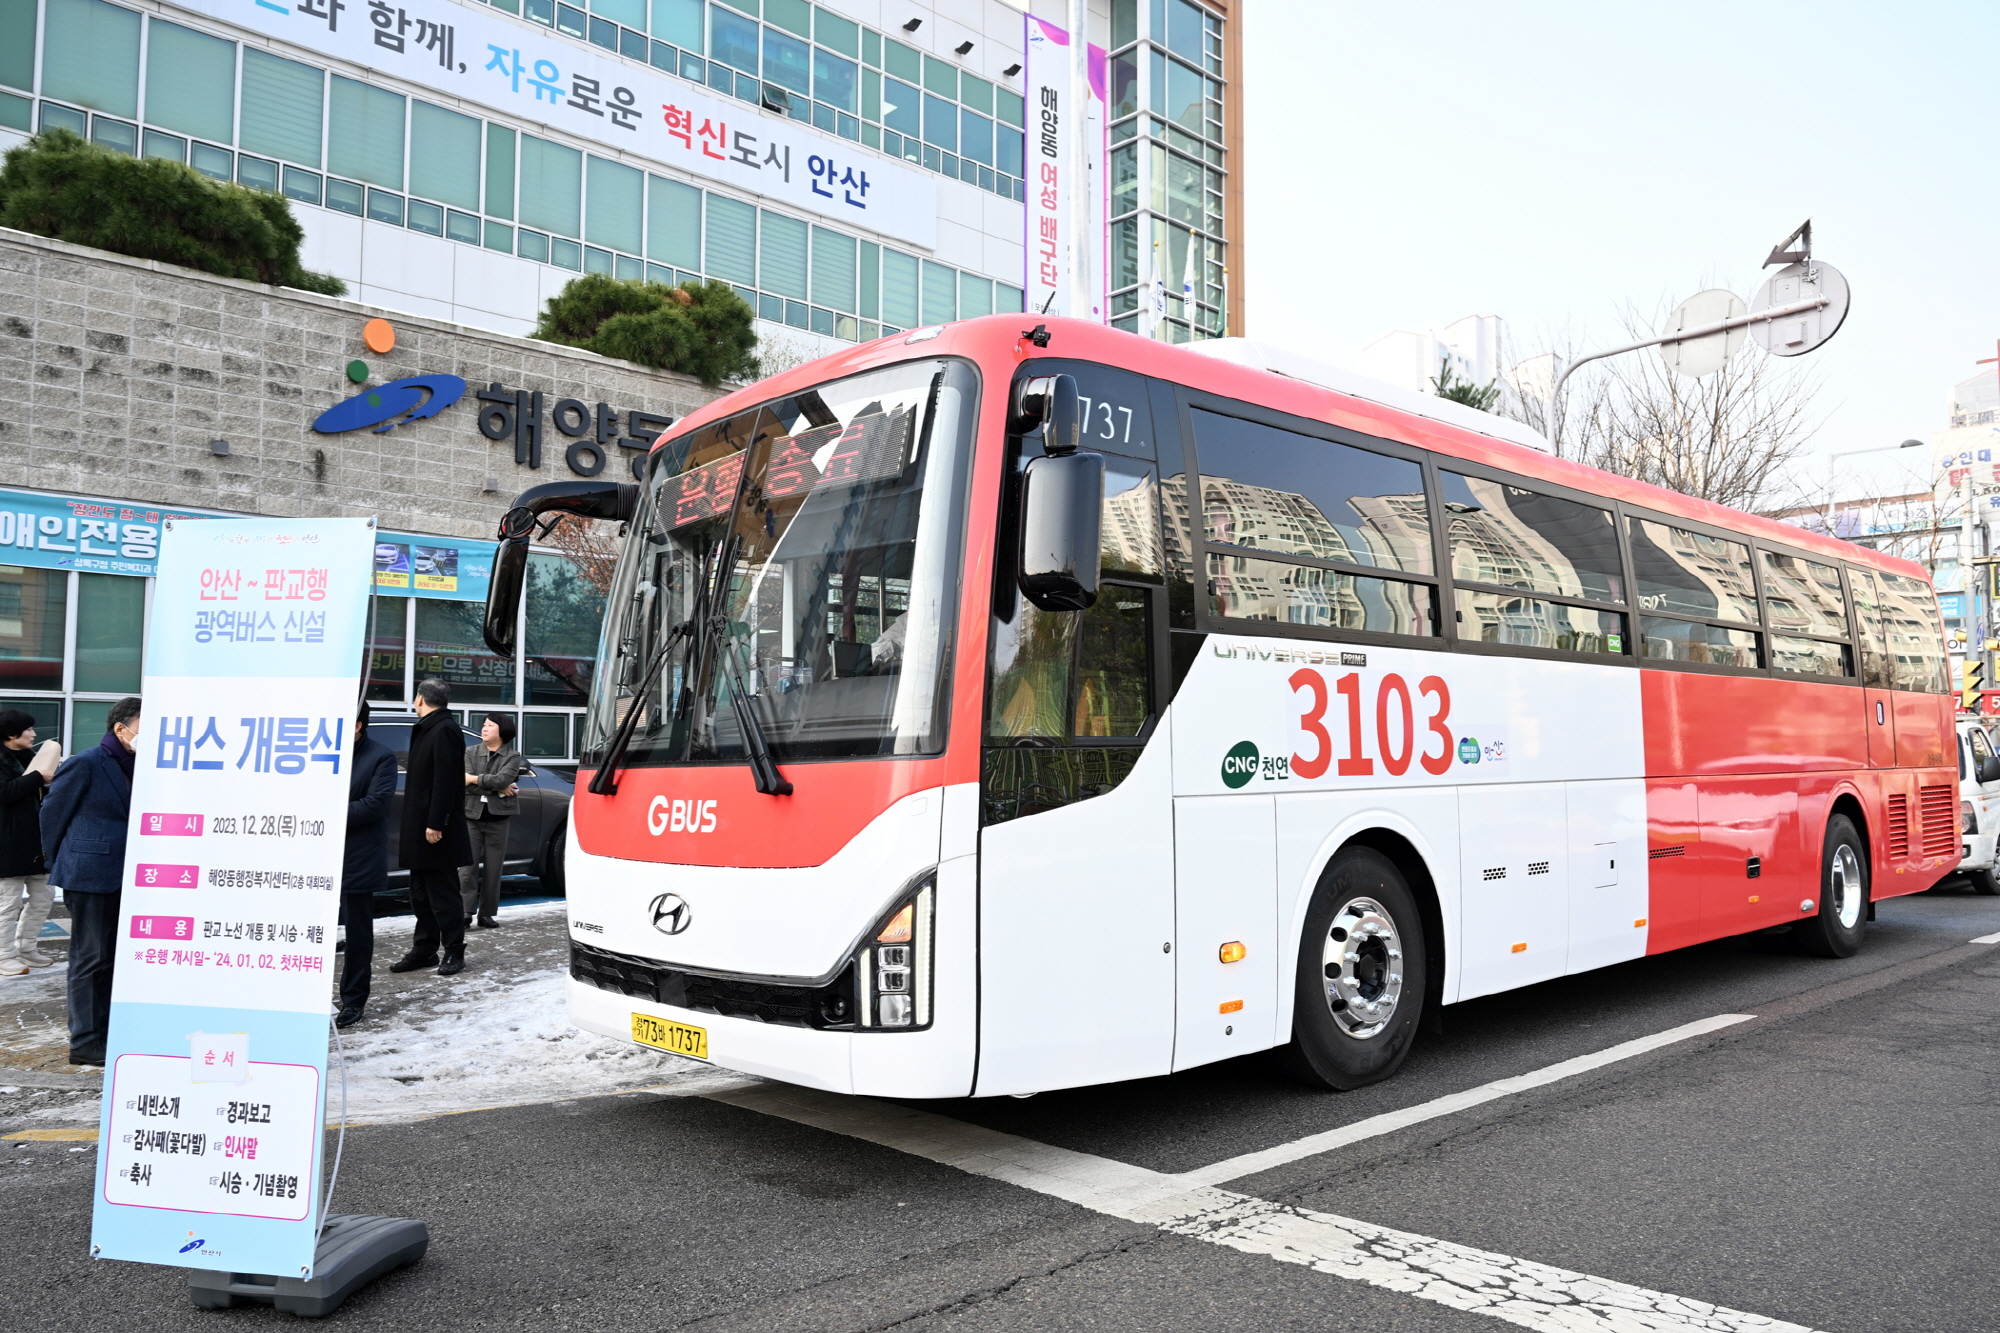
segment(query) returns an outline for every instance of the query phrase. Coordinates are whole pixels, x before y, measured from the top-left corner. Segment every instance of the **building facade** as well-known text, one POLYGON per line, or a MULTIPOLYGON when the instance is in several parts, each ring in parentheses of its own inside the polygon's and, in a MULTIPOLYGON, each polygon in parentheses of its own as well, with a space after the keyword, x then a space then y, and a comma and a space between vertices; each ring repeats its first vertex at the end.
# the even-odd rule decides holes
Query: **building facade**
MULTIPOLYGON (((513 660, 489 652, 480 632, 497 522, 518 492, 535 483, 626 469, 671 422, 720 394, 694 381, 572 349, 362 306, 138 261, 11 231, 0 232, 0 707, 23 707, 70 746, 94 744, 112 700, 139 689, 153 568, 164 523, 246 517, 372 516, 379 522, 371 642, 356 675, 368 700, 406 706, 416 680, 440 676, 472 717, 491 708, 517 716, 523 750, 538 763, 570 764, 595 660, 607 572, 600 543, 582 539, 534 550, 513 660), (416 374, 462 379, 463 394, 428 419, 319 431, 329 407, 416 374)), ((255 636, 281 627, 286 609, 221 598, 212 632, 255 636)))
MULTIPOLYGON (((285 194, 306 229, 305 266, 340 277, 363 304, 503 332, 527 332, 544 302, 579 272, 674 283, 698 278, 732 283, 760 314, 763 339, 807 355, 908 327, 1023 308, 1028 193, 1043 178, 1023 86, 1028 24, 1068 24, 1063 0, 596 0, 585 6, 546 0, 7 0, 0 4, 0 148, 46 126, 65 126, 119 152, 177 160, 211 176, 285 194)), ((1240 217, 1238 58, 1229 0, 1095 0, 1090 42, 1110 49, 1104 121, 1112 255, 1101 278, 1119 325, 1172 340, 1242 331, 1241 296, 1228 277, 1240 217)))

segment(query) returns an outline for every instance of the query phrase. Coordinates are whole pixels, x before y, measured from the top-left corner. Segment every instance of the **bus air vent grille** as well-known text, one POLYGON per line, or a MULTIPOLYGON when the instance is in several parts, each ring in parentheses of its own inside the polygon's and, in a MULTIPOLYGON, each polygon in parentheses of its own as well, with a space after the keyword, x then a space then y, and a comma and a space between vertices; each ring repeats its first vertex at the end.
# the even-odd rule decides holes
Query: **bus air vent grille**
POLYGON ((1903 859, 1909 857, 1910 843, 1909 815, 1907 794, 1898 793, 1889 796, 1887 814, 1887 852, 1890 859, 1903 859))
POLYGON ((1922 852, 1925 857, 1950 855, 1958 845, 1961 827, 1952 787, 1948 785, 1920 786, 1919 794, 1922 822, 1922 852))
POLYGON ((817 1028, 851 1027, 852 974, 844 972, 826 987, 791 986, 755 979, 721 977, 679 970, 648 960, 572 942, 571 976, 576 980, 604 990, 672 1006, 777 1025, 817 1028))
POLYGON ((1551 863, 1547 861, 1537 861, 1528 863, 1527 874, 1531 876, 1549 874, 1551 869, 1551 863))
POLYGON ((1648 851, 1649 859, 1662 859, 1678 857, 1683 857, 1687 854, 1685 845, 1674 845, 1653 848, 1648 851))
POLYGON ((1504 866, 1487 868, 1483 870, 1483 880, 1488 882, 1507 878, 1507 871, 1504 866))

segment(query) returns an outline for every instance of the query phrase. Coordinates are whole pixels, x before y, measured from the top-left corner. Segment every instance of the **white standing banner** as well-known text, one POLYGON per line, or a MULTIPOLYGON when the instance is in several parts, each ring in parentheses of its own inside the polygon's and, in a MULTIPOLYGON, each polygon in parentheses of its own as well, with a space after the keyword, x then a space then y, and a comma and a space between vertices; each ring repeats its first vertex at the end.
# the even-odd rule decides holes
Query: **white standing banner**
POLYGON ((256 520, 164 523, 146 650, 101 1119, 92 1252, 100 1257, 284 1276, 310 1276, 316 1243, 329 1006, 358 681, 375 535, 372 519, 256 520))
MULTIPOLYGON (((751 103, 711 95, 689 83, 558 37, 546 28, 486 7, 447 0, 381 0, 365 5, 357 0, 175 0, 176 5, 486 107, 850 225, 893 236, 930 251, 936 249, 937 187, 934 177, 807 125, 762 112, 751 103)), ((149 64, 150 79, 174 72, 149 64)))
POLYGON ((1090 96, 1080 116, 1072 105, 1071 35, 1061 28, 1031 16, 1025 19, 1025 76, 1026 101, 1024 259, 1025 309, 1030 312, 1105 321, 1109 271, 1108 182, 1105 168, 1107 140, 1107 52, 1092 44, 1086 52, 1090 96), (1075 295, 1076 275, 1085 282, 1089 300, 1081 309, 1075 295), (1084 147, 1080 180, 1078 142, 1084 147))

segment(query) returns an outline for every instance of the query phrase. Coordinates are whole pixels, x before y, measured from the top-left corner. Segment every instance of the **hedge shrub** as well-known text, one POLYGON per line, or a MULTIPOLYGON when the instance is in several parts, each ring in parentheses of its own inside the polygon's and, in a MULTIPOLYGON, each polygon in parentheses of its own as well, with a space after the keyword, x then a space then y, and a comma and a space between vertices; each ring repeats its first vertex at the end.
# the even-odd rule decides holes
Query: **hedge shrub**
POLYGON ((711 282, 671 287, 587 274, 568 282, 560 293, 549 300, 531 336, 662 369, 693 375, 711 387, 730 379, 751 380, 760 374, 752 309, 727 283, 711 282))
POLYGON ((0 169, 0 225, 134 257, 173 264, 226 277, 340 296, 348 289, 338 278, 302 269, 298 256, 304 233, 284 197, 213 180, 177 162, 163 159, 137 159, 87 142, 68 130, 50 129, 8 152, 0 169))

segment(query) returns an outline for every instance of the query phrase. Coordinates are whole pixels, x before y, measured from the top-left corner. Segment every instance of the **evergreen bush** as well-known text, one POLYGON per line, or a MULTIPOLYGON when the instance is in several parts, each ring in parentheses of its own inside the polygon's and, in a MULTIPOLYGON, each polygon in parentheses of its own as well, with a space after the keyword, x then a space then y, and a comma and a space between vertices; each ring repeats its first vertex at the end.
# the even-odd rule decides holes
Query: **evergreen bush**
POLYGON ((338 278, 302 269, 298 258, 303 231, 284 197, 208 178, 182 164, 164 159, 138 159, 89 143, 68 130, 50 129, 8 152, 0 172, 0 225, 134 257, 164 262, 232 278, 340 296, 348 290, 338 278))
POLYGON ((730 379, 745 380, 759 376, 753 309, 726 283, 708 282, 672 287, 586 274, 567 283, 562 291, 548 301, 531 336, 662 369, 693 375, 711 387, 730 379))

